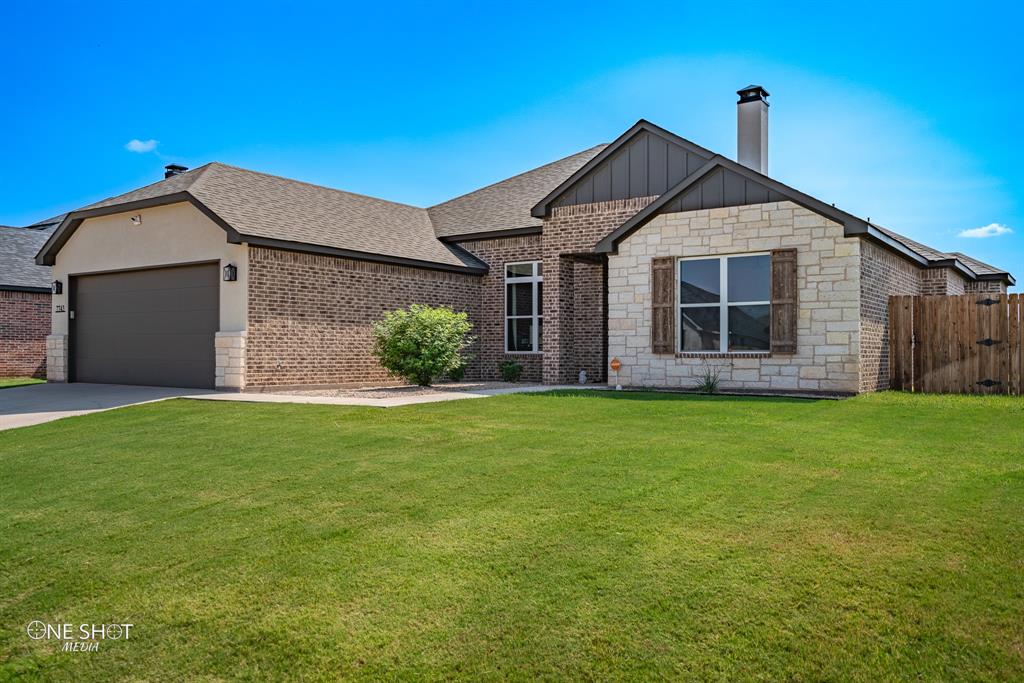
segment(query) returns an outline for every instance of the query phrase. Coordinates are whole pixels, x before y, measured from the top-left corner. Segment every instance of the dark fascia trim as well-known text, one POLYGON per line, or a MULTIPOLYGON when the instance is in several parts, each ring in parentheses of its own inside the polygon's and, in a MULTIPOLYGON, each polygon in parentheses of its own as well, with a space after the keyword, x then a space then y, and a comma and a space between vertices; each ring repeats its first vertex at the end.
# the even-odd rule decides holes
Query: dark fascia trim
POLYGON ((485 232, 466 233, 462 234, 442 236, 438 238, 443 242, 468 242, 481 241, 501 238, 534 235, 542 234, 542 226, 531 226, 527 227, 508 229, 485 232))
POLYGON ((1010 286, 1016 286, 1016 279, 1008 272, 1003 272, 1001 273, 994 273, 978 274, 976 278, 980 281, 1001 281, 1005 282, 1010 286))
POLYGON ((866 234, 871 226, 866 221, 819 200, 727 158, 715 153, 710 160, 696 171, 669 190, 598 243, 598 251, 614 252, 618 242, 647 223, 666 205, 675 199, 688 189, 698 180, 717 168, 723 168, 760 184, 797 204, 844 226, 844 234, 848 237, 866 234))
POLYGON ((488 269, 485 264, 455 245, 445 245, 450 249, 457 250, 481 266, 458 266, 414 259, 362 252, 344 249, 263 237, 242 235, 242 241, 252 245, 291 251, 347 258, 356 260, 411 267, 422 269, 443 271, 474 275, 482 275, 487 273, 488 269))
POLYGON ((0 284, 0 291, 24 292, 29 293, 39 293, 52 294, 51 287, 41 287, 16 285, 0 284))
POLYGON ((599 253, 614 253, 619 242, 626 237, 645 225, 657 215, 663 207, 675 199, 719 166, 718 162, 713 158, 660 197, 635 214, 612 232, 597 243, 595 251, 599 253))
POLYGON ((538 218, 542 218, 548 215, 551 203, 570 187, 582 178, 595 167, 611 156, 631 140, 637 134, 644 131, 660 136, 694 153, 711 158, 715 156, 713 152, 643 119, 637 122, 582 167, 559 185, 531 209, 531 215, 538 218))
POLYGON ((951 267, 969 280, 979 279, 978 275, 956 258, 940 261, 930 260, 897 240, 887 235, 866 221, 825 203, 720 155, 715 155, 712 159, 649 205, 629 219, 597 244, 595 250, 602 253, 614 253, 620 241, 653 219, 663 208, 717 168, 724 168, 756 182, 783 196, 787 199, 807 209, 843 225, 845 237, 865 237, 924 268, 951 267))
POLYGON ((978 280, 978 275, 965 264, 957 258, 930 260, 928 264, 929 268, 950 268, 958 272, 968 280, 978 280))
MULTIPOLYGON (((844 226, 844 235, 849 237, 867 234, 873 230, 879 237, 885 237, 864 220, 852 215, 727 158, 716 154, 703 166, 669 190, 598 243, 598 251, 613 252, 620 241, 653 218, 665 206, 686 191, 696 182, 718 168, 726 169, 764 186, 791 201, 803 207, 844 226)), ((906 250, 905 246, 893 240, 889 240, 895 245, 906 250)))
POLYGON ((182 191, 176 193, 103 207, 74 211, 69 213, 39 251, 35 259, 37 265, 54 265, 56 255, 85 219, 184 202, 188 202, 226 231, 228 243, 240 244, 242 240, 239 233, 225 221, 187 191, 182 191))

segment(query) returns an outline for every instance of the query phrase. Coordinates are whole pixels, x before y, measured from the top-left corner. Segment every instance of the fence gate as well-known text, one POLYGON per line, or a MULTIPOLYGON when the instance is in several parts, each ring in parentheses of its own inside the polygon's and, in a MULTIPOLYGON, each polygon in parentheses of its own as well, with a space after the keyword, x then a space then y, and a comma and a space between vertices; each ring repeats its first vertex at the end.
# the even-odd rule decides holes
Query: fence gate
POLYGON ((983 293, 957 296, 892 296, 889 301, 890 386, 894 389, 935 393, 979 393, 1024 394, 1024 323, 1024 296, 1016 294, 983 293))

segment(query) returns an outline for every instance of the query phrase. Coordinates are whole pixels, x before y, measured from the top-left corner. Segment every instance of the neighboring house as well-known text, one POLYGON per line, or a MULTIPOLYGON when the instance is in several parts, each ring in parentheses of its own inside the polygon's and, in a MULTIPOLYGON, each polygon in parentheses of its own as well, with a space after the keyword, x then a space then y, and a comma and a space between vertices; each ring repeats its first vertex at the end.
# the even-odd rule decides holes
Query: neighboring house
POLYGON ((46 338, 51 330, 51 313, 50 309, 51 287, 50 267, 35 264, 34 257, 64 217, 60 216, 23 228, 0 226, 0 377, 46 377, 46 338))
POLYGON ((37 256, 65 287, 56 297, 49 351, 49 379, 259 390, 281 386, 370 384, 392 380, 371 356, 371 322, 388 310, 414 303, 447 304, 469 313, 479 339, 466 377, 496 379, 499 362, 510 358, 523 364, 525 381, 576 382, 582 369, 590 381, 652 387, 688 387, 708 364, 720 369, 725 389, 855 392, 885 388, 888 381, 886 301, 890 294, 1000 292, 1014 282, 1010 274, 959 254, 943 254, 810 197, 767 176, 767 92, 753 85, 739 92, 739 164, 643 120, 615 140, 427 209, 423 209, 213 163, 191 170, 170 166, 165 180, 70 213, 37 256), (607 377, 610 359, 620 360, 620 371, 607 377))

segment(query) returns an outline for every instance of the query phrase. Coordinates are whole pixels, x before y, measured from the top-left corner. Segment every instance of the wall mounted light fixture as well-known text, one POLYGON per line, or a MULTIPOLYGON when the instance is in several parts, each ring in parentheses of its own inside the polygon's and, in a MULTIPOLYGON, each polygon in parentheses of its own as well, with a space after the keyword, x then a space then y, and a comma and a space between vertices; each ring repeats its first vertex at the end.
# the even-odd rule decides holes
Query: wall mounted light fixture
POLYGON ((131 223, 136 226, 141 225, 142 223, 142 218, 141 214, 137 214, 130 217, 131 223))
POLYGON ((234 265, 229 263, 223 267, 223 280, 228 282, 237 281, 237 267, 234 265))
POLYGON ((59 280, 54 280, 51 285, 51 290, 53 295, 58 295, 62 294, 62 282, 59 280))

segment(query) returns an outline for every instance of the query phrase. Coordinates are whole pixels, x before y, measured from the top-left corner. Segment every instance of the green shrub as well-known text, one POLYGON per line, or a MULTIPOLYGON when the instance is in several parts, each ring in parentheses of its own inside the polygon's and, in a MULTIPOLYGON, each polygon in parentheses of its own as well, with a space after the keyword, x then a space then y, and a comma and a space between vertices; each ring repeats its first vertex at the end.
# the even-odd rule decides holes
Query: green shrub
POLYGON ((465 365, 466 360, 461 353, 476 339, 469 335, 472 327, 465 312, 457 313, 448 307, 432 307, 414 303, 407 309, 400 309, 386 313, 382 320, 373 323, 374 354, 385 369, 414 383, 423 386, 430 386, 433 380, 465 365))
POLYGON ((450 380, 454 382, 461 382, 464 378, 467 366, 464 362, 456 367, 448 370, 447 375, 450 380))
POLYGON ((514 383, 519 381, 524 367, 518 362, 510 360, 505 360, 498 364, 503 381, 514 383))

